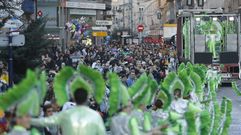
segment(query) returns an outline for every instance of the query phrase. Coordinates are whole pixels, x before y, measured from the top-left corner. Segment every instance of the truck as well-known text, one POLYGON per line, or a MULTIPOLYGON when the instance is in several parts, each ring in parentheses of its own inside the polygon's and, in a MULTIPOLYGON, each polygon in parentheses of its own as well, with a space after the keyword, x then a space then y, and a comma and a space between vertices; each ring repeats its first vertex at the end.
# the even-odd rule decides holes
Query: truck
POLYGON ((179 11, 177 21, 177 43, 176 41, 177 49, 177 56, 180 61, 189 61, 193 63, 202 64, 213 67, 218 70, 221 75, 223 83, 227 83, 238 80, 240 77, 240 62, 241 58, 240 51, 241 53, 240 44, 240 14, 232 13, 224 13, 222 9, 185 9, 179 11))

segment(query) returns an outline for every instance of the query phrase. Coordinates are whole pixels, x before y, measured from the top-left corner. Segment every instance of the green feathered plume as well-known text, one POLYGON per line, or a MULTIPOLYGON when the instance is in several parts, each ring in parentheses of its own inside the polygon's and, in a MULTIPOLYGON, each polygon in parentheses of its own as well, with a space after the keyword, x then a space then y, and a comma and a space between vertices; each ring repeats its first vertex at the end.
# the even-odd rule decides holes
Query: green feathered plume
POLYGON ((219 105, 217 102, 214 102, 214 122, 213 129, 211 133, 212 134, 218 134, 218 128, 220 124, 221 112, 219 105))
POLYGON ((185 118, 187 122, 187 134, 190 135, 194 135, 198 134, 198 132, 196 122, 197 119, 196 119, 198 115, 202 110, 200 107, 196 106, 192 103, 189 103, 188 106, 188 110, 189 111, 185 112, 184 116, 185 114, 185 118))
POLYGON ((184 37, 184 48, 185 46, 184 53, 185 59, 190 59, 190 53, 191 55, 190 49, 191 51, 190 46, 190 21, 187 19, 186 19, 182 29, 182 33, 184 37))
POLYGON ((7 110, 13 107, 16 107, 16 115, 18 116, 22 116, 28 114, 32 116, 38 116, 40 108, 39 108, 42 103, 43 100, 46 93, 46 77, 44 73, 39 76, 34 72, 29 70, 27 72, 26 78, 22 80, 19 84, 16 85, 0 96, 0 108, 6 111, 7 110), (36 80, 40 79, 39 80, 39 81, 36 80))
POLYGON ((169 99, 170 100, 166 100, 168 101, 164 107, 164 109, 165 109, 170 106, 171 102, 174 97, 173 98, 174 90, 176 89, 180 89, 182 93, 182 96, 185 88, 185 87, 183 83, 174 72, 170 72, 172 73, 169 73, 167 77, 164 80, 161 85, 161 88, 165 93, 169 99))
POLYGON ((187 124, 187 134, 190 135, 197 135, 198 133, 196 128, 196 124, 195 120, 196 122, 196 117, 195 112, 189 111, 188 111, 184 113, 187 124))
POLYGON ((237 96, 241 96, 241 92, 238 87, 236 82, 232 82, 232 88, 234 92, 235 92, 237 96))
POLYGON ((193 68, 193 72, 194 72, 199 75, 200 79, 201 77, 202 84, 204 84, 206 80, 206 74, 207 70, 206 72, 204 68, 203 70, 200 66, 195 65, 193 68))
POLYGON ((232 121, 232 102, 231 100, 226 98, 227 97, 223 97, 222 103, 221 106, 221 111, 223 116, 222 117, 222 121, 220 125, 219 132, 220 135, 227 135, 228 133, 229 128, 232 121))
POLYGON ((185 88, 183 94, 184 97, 188 95, 190 92, 194 90, 193 85, 188 74, 187 70, 185 69, 183 69, 182 72, 180 72, 179 71, 178 76, 183 83, 185 88))
POLYGON ((145 132, 147 132, 151 131, 152 127, 151 123, 152 121, 152 117, 150 113, 151 112, 144 112, 144 126, 143 127, 145 132))
POLYGON ((147 99, 149 100, 146 100, 147 105, 149 105, 153 102, 155 97, 157 93, 157 91, 159 87, 157 82, 153 77, 152 75, 149 75, 148 78, 149 87, 150 95, 147 99))
POLYGON ((201 121, 200 130, 200 135, 208 135, 210 131, 211 121, 210 115, 208 111, 206 110, 205 110, 201 112, 200 117, 200 123, 201 121))
POLYGON ((202 95, 203 91, 202 87, 203 89, 202 81, 200 77, 197 73, 193 72, 190 73, 190 78, 193 84, 195 92, 199 97, 199 99, 202 95))
POLYGON ((129 121, 129 125, 128 126, 131 132, 131 135, 141 135, 139 129, 138 122, 136 118, 134 117, 132 117, 129 121))
POLYGON ((146 87, 148 79, 147 75, 145 73, 141 75, 141 77, 136 80, 136 81, 128 90, 130 97, 132 98, 145 86, 146 87))
POLYGON ((155 91, 157 90, 157 85, 155 81, 150 77, 149 77, 144 73, 129 89, 128 91, 132 99, 134 106, 137 107, 140 105, 144 104, 145 105, 149 105, 154 98, 155 91))
POLYGON ((38 84, 38 88, 37 91, 38 89, 38 94, 41 95, 42 98, 38 98, 41 100, 38 102, 42 103, 45 101, 43 101, 45 96, 46 96, 47 90, 47 84, 46 86, 47 77, 45 72, 42 72, 40 75, 38 84))
POLYGON ((54 84, 53 85, 55 96, 57 100, 57 102, 60 106, 64 105, 65 102, 69 101, 71 95, 70 90, 67 89, 68 83, 68 82, 74 74, 74 69, 70 67, 65 67, 55 76, 54 80, 54 84))
POLYGON ((160 90, 157 97, 159 99, 163 102, 163 108, 164 110, 168 107, 172 100, 171 96, 169 97, 168 97, 170 94, 167 95, 163 90, 160 90))
POLYGON ((92 88, 94 91, 93 96, 94 96, 97 103, 101 103, 103 99, 105 92, 106 87, 105 82, 102 75, 101 74, 101 73, 89 67, 82 65, 81 64, 78 70, 80 74, 83 79, 87 80, 92 87, 92 88))
POLYGON ((92 88, 89 83, 84 80, 83 78, 79 77, 76 78, 72 81, 70 87, 71 85, 71 94, 73 95, 75 90, 80 89, 78 88, 82 88, 88 91, 88 93, 93 93, 94 92, 92 88))
POLYGON ((26 114, 31 114, 33 116, 38 116, 40 110, 39 106, 40 104, 38 98, 38 94, 36 90, 32 90, 34 91, 30 91, 29 95, 27 96, 26 97, 23 101, 18 104, 16 113, 18 117, 19 116, 24 116, 26 114))
POLYGON ((29 93, 31 91, 35 84, 37 80, 36 74, 33 72, 29 70, 28 69, 26 78, 22 80, 19 84, 14 86, 14 87, 10 89, 6 92, 4 94, 0 95, 0 108, 2 108, 4 110, 10 109, 9 108, 14 106, 26 96, 26 93, 29 93))
POLYGON ((112 115, 118 111, 118 109, 119 109, 128 105, 130 100, 130 99, 127 89, 122 83, 120 79, 117 75, 116 73, 109 73, 108 75, 109 79, 110 89, 110 95, 109 102, 110 106, 109 110, 109 114, 112 115))
POLYGON ((186 65, 183 63, 182 62, 179 66, 177 72, 178 70, 178 75, 181 71, 182 73, 182 70, 186 68, 186 65))

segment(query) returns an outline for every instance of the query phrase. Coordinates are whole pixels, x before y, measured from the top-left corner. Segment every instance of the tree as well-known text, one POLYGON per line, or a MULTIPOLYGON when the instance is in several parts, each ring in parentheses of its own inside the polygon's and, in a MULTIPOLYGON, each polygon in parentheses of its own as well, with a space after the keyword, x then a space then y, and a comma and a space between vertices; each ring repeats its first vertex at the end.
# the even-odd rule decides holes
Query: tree
MULTIPOLYGON (((29 24, 29 25, 26 30, 24 30, 22 34, 26 35, 25 36, 25 45, 22 47, 13 47, 14 68, 15 78, 17 80, 21 79, 24 75, 27 69, 33 69, 40 65, 41 58, 41 54, 43 54, 46 50, 48 46, 50 43, 50 41, 45 39, 44 37, 45 33, 45 26, 47 21, 47 17, 43 17, 41 18, 36 20, 29 24)), ((7 50, 4 50, 0 56, 0 57, 5 58, 6 62, 8 57, 7 54, 7 50)))
POLYGON ((22 0, 0 0, 0 11, 6 15, 6 17, 11 16, 13 16, 18 17, 22 15, 21 13, 22 11, 20 9, 21 3, 22 5, 22 0))
POLYGON ((0 23, 0 28, 3 27, 7 20, 11 18, 12 16, 19 17, 19 12, 21 15, 21 11, 20 8, 19 8, 21 4, 21 0, 0 0, 0 9, 2 20, 0 23))

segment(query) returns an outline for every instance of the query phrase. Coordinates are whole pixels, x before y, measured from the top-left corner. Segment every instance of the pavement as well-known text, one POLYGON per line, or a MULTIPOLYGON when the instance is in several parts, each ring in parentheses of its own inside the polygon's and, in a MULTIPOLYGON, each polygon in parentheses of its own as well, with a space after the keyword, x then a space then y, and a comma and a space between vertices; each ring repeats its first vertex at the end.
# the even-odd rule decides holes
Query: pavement
MULTIPOLYGON (((229 130, 229 135, 241 135, 241 97, 238 97, 233 91, 230 86, 223 86, 218 93, 218 102, 219 100, 221 104, 221 100, 223 96, 227 96, 225 97, 232 99, 233 103, 232 119, 232 123, 229 130)), ((241 81, 240 81, 237 83, 241 91, 241 81)))

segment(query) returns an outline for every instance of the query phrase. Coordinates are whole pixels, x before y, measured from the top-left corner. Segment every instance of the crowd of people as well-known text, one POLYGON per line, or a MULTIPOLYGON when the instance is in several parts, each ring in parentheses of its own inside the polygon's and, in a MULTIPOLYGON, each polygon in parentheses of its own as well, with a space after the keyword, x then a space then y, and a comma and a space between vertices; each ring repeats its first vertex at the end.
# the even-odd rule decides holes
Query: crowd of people
MULTIPOLYGON (((48 52, 42 55, 40 69, 47 72, 48 76, 48 89, 46 97, 44 102, 42 106, 42 113, 40 117, 48 117, 54 115, 60 111, 67 110, 77 105, 71 101, 66 103, 61 108, 56 102, 56 98, 54 94, 53 87, 53 80, 55 76, 62 68, 66 66, 70 66, 77 69, 79 65, 83 64, 97 70, 102 73, 104 79, 107 79, 107 72, 113 72, 117 73, 120 77, 123 84, 129 87, 145 72, 152 75, 157 82, 161 82, 164 77, 168 74, 168 72, 176 70, 176 66, 177 61, 175 51, 175 47, 168 45, 161 46, 149 45, 122 45, 115 43, 110 44, 112 45, 98 46, 87 46, 83 44, 71 47, 63 53, 59 48, 55 47, 48 49, 48 52)), ((88 98, 89 102, 88 106, 99 113, 102 117, 105 122, 108 115, 108 107, 109 109, 108 99, 110 91, 107 85, 106 89, 105 98, 99 106, 93 99, 89 99, 88 98)), ((61 133, 59 127, 53 126, 55 127, 46 127, 38 130, 43 134, 46 135, 60 135, 61 133)), ((6 119, 2 119, 2 123, 0 120, 0 124, 5 125, 0 128, 0 134, 7 130, 9 125, 6 126, 6 119)), ((162 102, 157 100, 154 104, 149 106, 154 110, 162 107, 162 102)), ((24 123, 24 120, 20 121, 20 123, 24 123)), ((11 135, 15 135, 13 132, 11 135)))
POLYGON ((75 68, 80 64, 84 64, 96 69, 105 75, 109 71, 115 72, 122 77, 124 83, 128 86, 132 84, 136 77, 140 76, 143 72, 152 73, 157 82, 161 81, 169 71, 173 71, 176 67, 175 48, 167 45, 162 47, 158 46, 142 45, 144 46, 136 45, 128 45, 124 46, 115 43, 108 46, 84 46, 78 45, 80 46, 71 47, 68 51, 64 52, 60 52, 57 48, 53 48, 46 54, 42 55, 42 62, 41 69, 49 71, 50 74, 58 72, 63 66, 71 66, 75 68))

